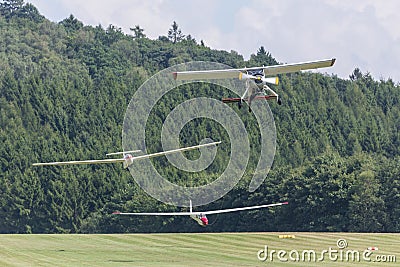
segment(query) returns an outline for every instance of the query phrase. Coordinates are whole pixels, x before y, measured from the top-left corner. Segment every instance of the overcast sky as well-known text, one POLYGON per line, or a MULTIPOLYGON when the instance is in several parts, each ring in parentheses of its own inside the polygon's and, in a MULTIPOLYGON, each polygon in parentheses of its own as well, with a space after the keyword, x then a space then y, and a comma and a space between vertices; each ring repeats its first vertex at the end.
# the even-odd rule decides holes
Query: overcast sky
POLYGON ((263 45, 279 62, 290 63, 337 57, 336 66, 322 71, 347 79, 357 66, 363 73, 368 72, 376 79, 386 79, 391 78, 396 82, 400 82, 400 15, 400 1, 394 0, 279 0, 146 0, 25 0, 35 5, 44 16, 57 23, 72 14, 83 23, 96 26, 100 24, 105 28, 110 24, 121 28, 128 34, 130 28, 138 24, 149 38, 155 39, 162 35, 166 35, 173 21, 176 21, 184 34, 189 34, 199 42, 203 40, 206 45, 214 49, 236 51, 247 59, 263 45))

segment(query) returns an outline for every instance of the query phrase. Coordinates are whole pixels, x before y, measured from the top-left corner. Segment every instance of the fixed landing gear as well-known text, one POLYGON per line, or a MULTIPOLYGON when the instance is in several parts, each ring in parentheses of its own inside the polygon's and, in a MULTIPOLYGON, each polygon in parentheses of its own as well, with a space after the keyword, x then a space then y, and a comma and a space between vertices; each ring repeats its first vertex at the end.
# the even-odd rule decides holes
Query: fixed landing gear
MULTIPOLYGON (((241 109, 243 105, 243 101, 241 98, 238 102, 238 108, 241 109)), ((249 108, 249 112, 251 112, 252 111, 250 105, 249 108)))
POLYGON ((277 101, 278 105, 282 105, 282 101, 280 97, 278 97, 277 101))

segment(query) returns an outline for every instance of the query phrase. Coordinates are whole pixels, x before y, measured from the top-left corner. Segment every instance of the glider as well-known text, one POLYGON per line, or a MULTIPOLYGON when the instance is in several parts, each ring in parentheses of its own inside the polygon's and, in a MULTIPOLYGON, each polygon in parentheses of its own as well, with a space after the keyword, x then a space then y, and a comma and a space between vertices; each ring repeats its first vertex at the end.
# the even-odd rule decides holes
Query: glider
POLYGON ((190 212, 165 212, 159 213, 155 212, 141 213, 129 213, 117 211, 112 214, 119 215, 144 216, 188 216, 197 222, 200 226, 208 226, 208 219, 205 215, 216 214, 227 213, 232 212, 248 210, 258 209, 276 206, 286 205, 288 202, 279 203, 262 205, 254 206, 243 207, 209 211, 195 212, 192 209, 192 201, 190 201, 190 212))
POLYGON ((140 150, 117 152, 107 154, 107 156, 114 155, 123 154, 122 158, 109 159, 91 160, 73 161, 57 162, 37 163, 31 164, 34 166, 40 166, 61 165, 65 165, 88 164, 100 164, 115 163, 122 162, 124 168, 128 168, 132 164, 134 160, 137 160, 162 156, 174 153, 186 151, 204 147, 216 145, 221 143, 221 141, 217 141, 219 142, 215 142, 198 145, 171 150, 138 156, 134 156, 130 153, 140 152, 140 150))

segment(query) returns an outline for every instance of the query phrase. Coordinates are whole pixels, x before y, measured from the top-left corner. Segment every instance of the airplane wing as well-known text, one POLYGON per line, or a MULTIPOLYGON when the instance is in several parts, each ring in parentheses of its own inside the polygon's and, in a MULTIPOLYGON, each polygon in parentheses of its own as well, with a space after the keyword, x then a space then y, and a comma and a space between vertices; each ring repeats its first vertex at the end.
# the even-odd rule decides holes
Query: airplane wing
MULTIPOLYGON (((277 65, 262 67, 266 76, 273 75, 288 73, 297 72, 302 70, 306 70, 322 68, 329 67, 333 66, 336 60, 337 59, 331 59, 306 62, 290 64, 277 65)), ((253 68, 256 69, 260 69, 258 68, 253 68)))
POLYGON ((119 215, 125 215, 144 216, 188 216, 193 215, 200 214, 200 212, 163 212, 157 213, 153 212, 147 213, 138 213, 122 212, 117 211, 112 213, 112 214, 119 215))
POLYGON ((131 159, 133 160, 137 160, 146 158, 150 158, 157 157, 174 153, 179 152, 191 150, 198 148, 205 147, 213 145, 216 145, 221 143, 221 141, 217 141, 219 142, 213 142, 199 145, 188 147, 171 150, 144 155, 132 157, 131 159))
POLYGON ((227 209, 208 211, 200 212, 200 213, 205 215, 214 214, 226 213, 239 211, 248 210, 265 208, 269 207, 285 205, 289 203, 288 202, 284 202, 282 203, 268 204, 264 205, 252 206, 236 208, 227 209))
POLYGON ((123 162, 126 160, 123 158, 119 159, 111 159, 93 160, 74 161, 59 162, 55 162, 39 163, 34 163, 31 165, 36 166, 41 166, 60 165, 67 165, 86 164, 101 164, 114 163, 123 162))
POLYGON ((241 69, 223 69, 221 70, 212 70, 198 71, 194 71, 174 72, 173 75, 174 79, 179 81, 180 80, 195 80, 210 79, 214 79, 235 78, 239 78, 240 72, 241 74, 241 69))
MULTIPOLYGON (((34 166, 40 166, 61 165, 65 165, 88 164, 101 164, 114 163, 123 162, 143 159, 157 157, 174 153, 186 151, 191 150, 198 148, 210 146, 219 144, 222 142, 220 141, 216 142, 214 142, 193 146, 187 147, 171 150, 160 152, 138 156, 131 157, 127 158, 109 159, 93 160, 73 161, 59 162, 37 163, 31 164, 34 166)), ((108 155, 125 153, 123 152, 117 152, 115 153, 109 153, 108 155)), ((131 152, 133 151, 129 151, 127 152, 131 152)))
POLYGON ((231 69, 213 70, 197 71, 193 71, 173 72, 173 76, 175 80, 190 80, 213 79, 236 78, 241 78, 241 73, 250 70, 264 69, 264 72, 266 76, 288 73, 301 71, 302 70, 306 70, 322 68, 333 66, 336 60, 335 58, 331 59, 321 60, 315 61, 303 62, 299 63, 287 64, 268 66, 248 68, 231 69))
POLYGON ((232 212, 247 210, 258 209, 270 207, 283 205, 288 204, 288 202, 284 202, 282 203, 268 204, 264 205, 236 208, 217 210, 210 211, 188 212, 174 212, 148 213, 129 213, 119 212, 119 211, 112 213, 118 215, 122 215, 147 216, 180 216, 185 215, 183 216, 198 215, 203 215, 216 214, 232 212))

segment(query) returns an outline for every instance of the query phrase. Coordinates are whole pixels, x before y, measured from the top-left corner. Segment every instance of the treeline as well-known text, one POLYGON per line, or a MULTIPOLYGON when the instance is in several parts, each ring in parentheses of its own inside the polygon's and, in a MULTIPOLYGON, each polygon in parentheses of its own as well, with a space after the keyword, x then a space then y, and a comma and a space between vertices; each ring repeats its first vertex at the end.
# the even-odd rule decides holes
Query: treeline
MULTIPOLYGON (((247 126, 253 146, 251 159, 244 178, 229 194, 217 201, 199 209, 218 209, 289 200, 290 205, 277 208, 210 217, 211 228, 200 228, 187 218, 122 218, 110 215, 114 211, 154 211, 179 210, 154 200, 141 190, 128 172, 118 165, 33 168, 30 164, 37 162, 103 158, 106 152, 121 150, 121 134, 125 111, 132 96, 144 81, 158 71, 177 64, 192 61, 220 62, 235 67, 269 65, 278 63, 263 46, 247 62, 237 52, 217 51, 206 46, 204 41, 197 42, 191 35, 184 35, 176 22, 172 23, 170 31, 156 40, 146 39, 145 30, 136 25, 128 35, 116 26, 86 26, 72 15, 58 23, 51 22, 42 16, 35 7, 20 0, 0 1, 0 169, 0 233, 56 233, 214 231, 337 231, 400 232, 400 156, 400 86, 391 79, 376 81, 368 74, 357 69, 346 79, 314 73, 297 73, 280 76, 281 83, 277 88, 284 101, 282 107, 270 102, 277 129, 277 150, 273 167, 262 186, 253 193, 248 193, 248 186, 257 162, 258 129, 254 119, 245 109, 239 110, 233 106, 247 126)), ((157 106, 145 128, 149 135, 151 153, 160 150, 160 125, 174 106, 191 97, 207 96, 220 99, 226 91, 202 86, 191 91, 179 91, 167 96, 164 102, 157 106)), ((179 171, 162 159, 153 161, 163 173, 176 183, 204 184, 217 177, 227 164, 226 154, 218 152, 213 172, 190 174, 179 171)), ((216 136, 228 138, 221 126, 209 120, 197 120, 182 131, 184 139, 216 136)))

